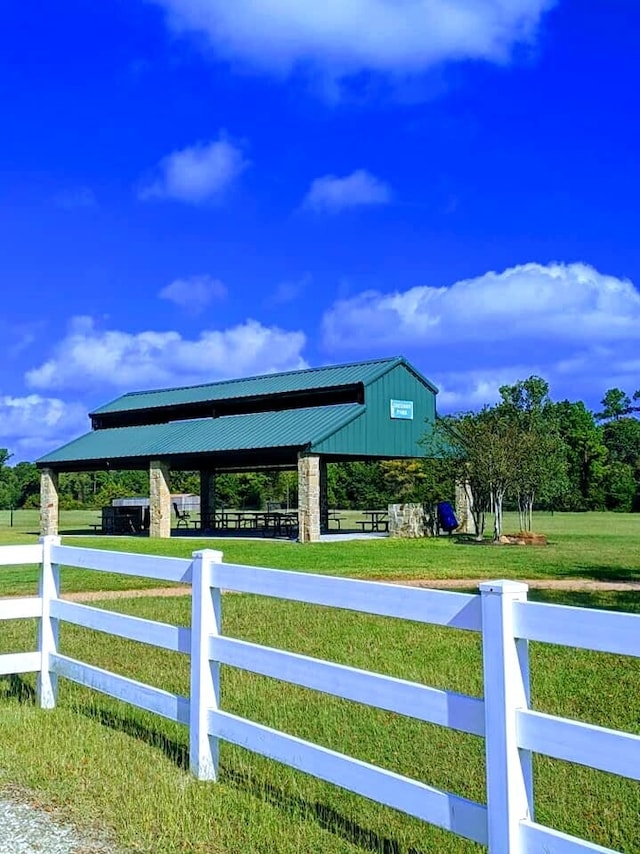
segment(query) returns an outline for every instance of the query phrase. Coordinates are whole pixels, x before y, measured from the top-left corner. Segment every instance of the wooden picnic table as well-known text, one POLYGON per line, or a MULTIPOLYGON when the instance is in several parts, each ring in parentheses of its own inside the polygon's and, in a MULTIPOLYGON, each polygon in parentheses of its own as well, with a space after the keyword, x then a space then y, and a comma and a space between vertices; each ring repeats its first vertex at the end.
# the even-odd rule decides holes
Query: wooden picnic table
POLYGON ((224 510, 209 514, 201 520, 201 530, 239 530, 244 529, 259 530, 265 535, 270 534, 274 536, 290 535, 298 523, 297 511, 228 511, 224 510))
POLYGON ((330 511, 327 516, 327 530, 329 530, 331 526, 330 523, 335 521, 337 530, 341 530, 341 522, 344 518, 335 511, 330 511))
POLYGON ((369 517, 356 523, 361 527, 363 531, 368 530, 375 532, 383 531, 387 533, 389 528, 388 511, 384 510, 374 510, 370 511, 362 511, 362 515, 369 517))
POLYGON ((243 526, 244 522, 248 518, 248 514, 243 511, 225 511, 212 512, 200 518, 200 527, 204 530, 226 530, 243 526))
POLYGON ((290 537, 295 529, 298 525, 298 516, 297 511, 273 511, 262 514, 262 530, 263 536, 271 533, 272 537, 285 535, 290 537))

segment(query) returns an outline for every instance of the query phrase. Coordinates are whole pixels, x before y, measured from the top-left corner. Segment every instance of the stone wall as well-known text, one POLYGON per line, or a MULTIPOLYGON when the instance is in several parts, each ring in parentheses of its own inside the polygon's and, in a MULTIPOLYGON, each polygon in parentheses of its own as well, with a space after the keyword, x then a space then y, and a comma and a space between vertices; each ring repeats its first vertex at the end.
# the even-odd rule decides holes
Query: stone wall
POLYGON ((432 535, 430 517, 423 504, 413 503, 393 504, 388 505, 389 529, 389 536, 397 538, 418 538, 432 535))

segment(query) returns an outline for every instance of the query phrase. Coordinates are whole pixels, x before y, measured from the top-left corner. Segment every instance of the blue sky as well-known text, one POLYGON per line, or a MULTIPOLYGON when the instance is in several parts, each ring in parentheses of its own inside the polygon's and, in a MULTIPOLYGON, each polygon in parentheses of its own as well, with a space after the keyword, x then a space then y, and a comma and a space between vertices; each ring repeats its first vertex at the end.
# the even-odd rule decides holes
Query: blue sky
POLYGON ((2 313, 0 317, 0 442, 18 459, 33 459, 87 429, 87 411, 129 390, 212 381, 233 376, 402 354, 440 387, 440 412, 472 408, 495 399, 497 386, 537 373, 549 380, 553 398, 583 399, 595 408, 607 387, 640 388, 640 242, 637 237, 640 184, 640 114, 637 51, 640 8, 633 0, 331 0, 316 4, 285 0, 116 0, 44 4, 29 0, 4 8, 0 40, 0 193, 2 313))

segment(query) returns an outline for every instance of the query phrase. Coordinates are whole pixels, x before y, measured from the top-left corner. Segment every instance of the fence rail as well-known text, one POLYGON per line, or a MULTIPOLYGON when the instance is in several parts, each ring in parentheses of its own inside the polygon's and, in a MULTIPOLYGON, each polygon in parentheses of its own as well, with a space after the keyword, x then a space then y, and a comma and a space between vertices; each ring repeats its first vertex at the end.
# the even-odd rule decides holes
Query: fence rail
POLYGON ((104 610, 89 606, 57 599, 51 602, 50 617, 90 629, 114 635, 172 651, 189 654, 191 650, 191 633, 189 629, 146 619, 104 610))
POLYGON ((514 629, 520 638, 609 653, 640 657, 640 615, 548 604, 527 602, 514 604, 514 629))
POLYGON ((487 844, 487 808, 470 800, 448 793, 356 759, 225 712, 209 712, 209 734, 263 755, 391 807, 482 844, 487 844))
POLYGON ((290 683, 414 718, 480 736, 484 736, 484 703, 480 699, 334 663, 226 637, 211 637, 208 651, 212 660, 251 672, 285 681, 290 683))
POLYGON ((2 546, 2 556, 1 565, 7 566, 10 565, 39 564, 42 560, 43 552, 43 545, 2 546))
POLYGON ((216 780, 219 740, 231 742, 487 846, 492 854, 572 854, 612 850, 535 823, 531 762, 533 751, 640 781, 640 736, 537 712, 530 705, 528 641, 533 640, 634 656, 640 656, 640 616, 527 602, 527 585, 508 581, 482 583, 478 596, 223 563, 220 551, 198 551, 188 560, 62 546, 58 538, 45 537, 38 546, 0 547, 0 565, 41 564, 40 595, 0 600, 0 619, 39 618, 38 650, 0 655, 0 675, 37 672, 40 706, 51 709, 56 703, 59 676, 189 727, 191 772, 200 779, 216 780), (485 741, 487 802, 486 806, 226 712, 220 706, 220 669, 223 664, 482 737, 485 741), (480 632, 483 646, 484 698, 472 697, 384 675, 224 636, 221 627, 223 589, 480 632), (60 565, 191 584, 192 628, 178 627, 60 599, 60 565), (57 632, 61 621, 190 656, 191 696, 186 698, 60 654, 57 632))
POLYGON ((211 585, 217 588, 325 606, 474 631, 480 631, 482 622, 479 596, 416 588, 406 588, 396 585, 280 570, 259 568, 241 565, 216 563, 212 568, 211 585))

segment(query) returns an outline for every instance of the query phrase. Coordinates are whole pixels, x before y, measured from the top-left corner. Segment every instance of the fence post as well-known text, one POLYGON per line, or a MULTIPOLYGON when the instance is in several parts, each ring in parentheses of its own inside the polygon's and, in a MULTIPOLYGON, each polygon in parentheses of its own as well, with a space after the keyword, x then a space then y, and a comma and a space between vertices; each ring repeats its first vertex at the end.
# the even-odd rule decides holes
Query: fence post
POLYGON ((57 676, 50 671, 50 655, 55 654, 58 649, 59 628, 57 619, 50 618, 50 606, 51 600, 59 597, 60 587, 59 566, 51 562, 51 546, 60 544, 61 540, 59 536, 50 535, 39 538, 43 548, 43 553, 39 585, 39 592, 42 602, 42 608, 38 634, 38 648, 41 658, 37 684, 37 690, 40 708, 50 709, 55 707, 57 699, 57 676))
POLYGON ((191 663, 190 718, 190 771, 199 780, 216 780, 218 767, 218 739, 210 736, 208 730, 208 713, 210 709, 218 709, 220 696, 220 664, 209 660, 209 636, 221 634, 221 589, 212 586, 212 564, 223 562, 223 552, 208 549, 193 552, 192 577, 191 663))
POLYGON ((508 580, 480 583, 482 607, 482 625, 485 719, 485 735, 489 854, 520 854, 520 822, 524 819, 533 819, 533 799, 531 753, 517 747, 516 710, 529 707, 529 669, 527 640, 514 638, 513 617, 513 602, 526 601, 528 585, 508 580))

